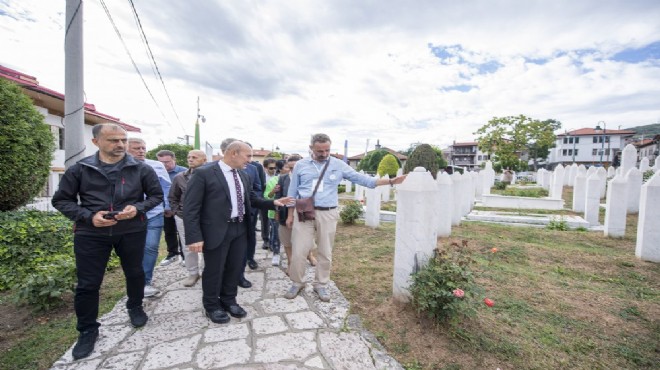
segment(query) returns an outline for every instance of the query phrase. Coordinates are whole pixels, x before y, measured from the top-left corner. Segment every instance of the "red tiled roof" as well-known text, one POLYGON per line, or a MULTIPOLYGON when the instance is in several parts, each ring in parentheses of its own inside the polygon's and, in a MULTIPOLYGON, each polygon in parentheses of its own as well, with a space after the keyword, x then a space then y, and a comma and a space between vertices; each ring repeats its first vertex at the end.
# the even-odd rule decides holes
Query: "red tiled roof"
POLYGON ((588 136, 609 134, 610 135, 631 135, 635 134, 635 131, 629 130, 609 130, 611 129, 603 130, 596 130, 593 128, 583 128, 556 135, 559 137, 568 136, 588 136))
MULTIPOLYGON (((36 77, 28 75, 18 71, 0 65, 0 77, 1 77, 14 82, 21 86, 22 88, 44 94, 60 100, 64 103, 65 95, 56 91, 40 85, 36 77)), ((128 124, 120 121, 120 119, 97 111, 94 105, 89 103, 84 103, 85 113, 117 124, 123 127, 128 131, 135 132, 141 132, 140 128, 128 124)))
POLYGON ((640 147, 648 145, 654 143, 654 139, 652 138, 650 139, 646 139, 640 140, 636 142, 633 143, 634 146, 636 146, 640 147))

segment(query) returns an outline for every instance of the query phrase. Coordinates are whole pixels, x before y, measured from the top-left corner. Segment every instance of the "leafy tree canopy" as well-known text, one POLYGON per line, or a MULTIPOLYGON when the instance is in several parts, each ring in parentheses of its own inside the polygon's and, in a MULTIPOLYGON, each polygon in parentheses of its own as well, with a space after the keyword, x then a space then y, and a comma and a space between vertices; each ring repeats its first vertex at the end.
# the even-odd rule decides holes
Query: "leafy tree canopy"
POLYGON ((173 143, 171 144, 162 144, 146 153, 146 157, 150 159, 157 160, 156 154, 161 150, 169 150, 175 153, 176 159, 176 164, 187 168, 187 156, 189 151, 193 150, 193 146, 188 145, 173 143))
POLYGON ((384 156, 380 163, 379 163, 377 172, 379 176, 383 177, 386 173, 391 178, 396 176, 397 172, 400 167, 399 163, 394 155, 388 153, 388 154, 384 156))
MULTIPOLYGON (((383 149, 379 149, 368 153, 359 163, 357 167, 358 171, 362 170, 368 173, 376 173, 379 165, 381 161, 389 152, 383 149)), ((398 158, 394 157, 400 167, 401 164, 398 158)))
POLYGON ((44 123, 44 117, 34 107, 30 98, 22 92, 20 87, 0 77, 0 211, 10 211, 25 205, 35 197, 43 190, 49 175, 54 146, 54 140, 49 126, 44 123))
POLYGON ((503 168, 520 168, 519 154, 524 151, 528 151, 536 166, 537 159, 546 159, 555 142, 555 131, 561 128, 561 122, 553 119, 549 119, 542 121, 521 115, 517 116, 495 117, 473 134, 478 135, 479 150, 495 155, 503 168))
POLYGON ((438 155, 435 149, 430 144, 421 144, 416 147, 408 158, 404 167, 404 173, 408 173, 414 170, 415 167, 422 167, 431 172, 432 176, 435 178, 439 169, 438 162, 438 155))
MULTIPOLYGON (((443 155, 441 148, 435 145, 428 144, 426 144, 431 146, 431 147, 436 153, 438 164, 438 168, 443 169, 441 168, 445 168, 448 164, 446 160, 443 155)), ((410 157, 412 153, 418 146, 422 144, 423 143, 417 142, 415 143, 410 144, 409 148, 404 151, 399 151, 399 153, 403 154, 409 157, 410 157)))

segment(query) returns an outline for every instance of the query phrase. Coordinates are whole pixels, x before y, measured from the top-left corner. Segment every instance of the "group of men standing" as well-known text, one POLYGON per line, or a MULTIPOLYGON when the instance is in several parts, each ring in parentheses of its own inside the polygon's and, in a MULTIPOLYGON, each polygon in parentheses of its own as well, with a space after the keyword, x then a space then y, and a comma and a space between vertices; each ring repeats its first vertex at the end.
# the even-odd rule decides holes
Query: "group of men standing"
MULTIPOLYGON (((145 326, 149 318, 142 308, 142 298, 159 293, 151 283, 163 227, 169 255, 160 263, 164 265, 176 261, 179 253, 178 233, 188 276, 184 282, 184 286, 192 286, 202 277, 202 300, 206 315, 213 323, 227 323, 231 317, 244 318, 248 313, 236 302, 237 288, 251 285, 244 276, 245 267, 259 268, 254 260, 256 217, 258 210, 271 211, 273 221, 269 226, 278 230, 278 238, 286 249, 292 286, 284 296, 293 300, 304 287, 305 262, 313 246, 318 246, 318 261, 314 289, 322 301, 330 301, 327 285, 330 279, 331 255, 338 217, 337 185, 344 178, 367 187, 401 183, 405 177, 401 176, 390 180, 372 178, 358 173, 342 161, 330 156, 330 138, 323 134, 313 135, 310 145, 310 158, 288 161, 284 164, 282 174, 265 194, 255 184, 261 181, 258 170, 250 165, 253 150, 247 143, 231 138, 222 143, 223 158, 207 164, 205 153, 195 149, 187 154, 188 169, 176 165, 174 153, 164 150, 157 154, 159 161, 145 159, 146 145, 142 139, 128 139, 124 128, 114 124, 101 124, 93 127, 93 142, 98 148, 97 153, 81 160, 67 170, 52 201, 54 207, 75 222, 74 243, 78 281, 74 301, 79 337, 72 354, 75 360, 86 357, 93 351, 99 331, 98 315, 99 291, 108 260, 113 249, 119 257, 126 280, 127 301, 126 306, 131 324, 135 327, 145 326), (295 211, 295 199, 311 196, 315 187, 316 218, 310 221, 299 220, 295 211), (204 268, 200 270, 198 254, 203 252, 204 268), (326 174, 320 176, 323 166, 326 174)), ((279 243, 273 251, 279 258, 279 243)))

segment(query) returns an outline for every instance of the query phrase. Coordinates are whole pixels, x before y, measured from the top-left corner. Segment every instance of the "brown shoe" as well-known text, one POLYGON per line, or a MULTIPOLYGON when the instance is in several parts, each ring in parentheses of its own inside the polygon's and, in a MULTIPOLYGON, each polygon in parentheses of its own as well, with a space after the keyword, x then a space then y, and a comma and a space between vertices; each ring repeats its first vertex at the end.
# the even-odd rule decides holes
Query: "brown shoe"
POLYGON ((200 276, 197 274, 193 275, 189 275, 183 282, 183 285, 186 287, 191 287, 195 285, 200 276))
POLYGON ((315 257, 311 254, 308 256, 308 260, 311 265, 311 266, 315 266, 317 265, 317 261, 315 257))

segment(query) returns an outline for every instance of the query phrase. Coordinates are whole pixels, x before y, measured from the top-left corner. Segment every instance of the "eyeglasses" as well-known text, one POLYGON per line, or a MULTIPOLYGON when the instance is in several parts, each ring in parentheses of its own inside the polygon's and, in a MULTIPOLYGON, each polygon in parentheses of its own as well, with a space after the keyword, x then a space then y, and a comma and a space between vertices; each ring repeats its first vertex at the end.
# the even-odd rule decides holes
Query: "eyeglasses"
POLYGON ((268 167, 268 170, 276 170, 276 167, 268 167))

